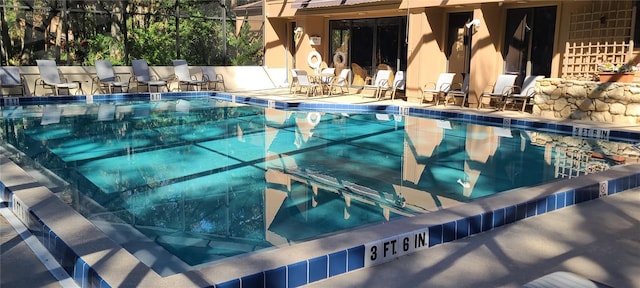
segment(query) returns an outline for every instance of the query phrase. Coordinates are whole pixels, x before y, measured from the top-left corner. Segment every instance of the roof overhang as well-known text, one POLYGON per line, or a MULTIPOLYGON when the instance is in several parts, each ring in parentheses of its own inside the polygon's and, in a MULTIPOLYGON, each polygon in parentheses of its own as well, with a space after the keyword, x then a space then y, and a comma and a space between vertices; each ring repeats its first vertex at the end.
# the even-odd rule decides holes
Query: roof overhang
POLYGON ((362 4, 362 3, 381 2, 386 0, 296 0, 291 4, 291 8, 296 9, 312 8, 329 7, 362 4))

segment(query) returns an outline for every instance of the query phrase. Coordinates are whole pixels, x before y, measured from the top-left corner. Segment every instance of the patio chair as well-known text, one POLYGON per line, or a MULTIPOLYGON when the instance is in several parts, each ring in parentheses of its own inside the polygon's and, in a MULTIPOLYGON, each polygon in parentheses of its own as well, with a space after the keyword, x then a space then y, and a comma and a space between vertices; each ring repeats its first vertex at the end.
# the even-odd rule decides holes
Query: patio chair
POLYGON ((404 71, 398 71, 394 74, 393 83, 393 84, 389 86, 390 85, 384 85, 379 88, 378 97, 379 101, 382 97, 382 93, 387 91, 391 91, 391 100, 394 100, 397 90, 404 90, 405 88, 405 78, 404 71))
POLYGON ((178 59, 176 60, 172 60, 174 71, 175 76, 178 82, 178 87, 179 91, 183 91, 181 90, 182 85, 186 85, 188 92, 192 86, 195 91, 201 90, 203 86, 207 85, 208 80, 204 80, 204 75, 202 80, 197 80, 197 78, 191 75, 187 61, 182 59, 178 59))
POLYGON ((297 80, 299 89, 299 92, 302 93, 303 89, 306 89, 305 95, 308 97, 309 96, 315 96, 319 85, 310 79, 307 72, 305 70, 299 69, 294 69, 297 76, 297 80))
MULTIPOLYGON (((15 67, 0 67, 0 96, 4 95, 2 92, 3 88, 7 88, 11 92, 11 90, 17 90, 14 88, 20 88, 20 96, 24 96, 25 87, 24 85, 25 81, 24 77, 20 73, 19 67, 15 67)), ((8 93, 8 96, 13 95, 10 93, 8 93)))
POLYGON ((448 100, 446 96, 451 87, 455 73, 440 73, 436 82, 430 82, 425 84, 421 92, 421 99, 420 103, 424 102, 425 94, 429 93, 433 95, 433 99, 436 106, 439 105, 439 101, 444 97, 445 103, 445 107, 448 100))
POLYGON ((329 96, 333 95, 334 89, 340 88, 340 90, 341 94, 345 94, 344 89, 345 87, 349 93, 350 79, 351 69, 342 69, 336 80, 332 82, 329 88, 329 96))
POLYGON ((363 90, 374 90, 374 96, 377 100, 379 98, 380 90, 381 92, 381 87, 386 86, 388 86, 389 80, 389 76, 390 78, 392 70, 378 70, 372 84, 366 85, 363 86, 363 90))
POLYGON ((449 100, 453 100, 454 103, 457 103, 456 97, 457 98, 461 97, 462 99, 460 103, 460 107, 464 107, 468 97, 469 91, 469 75, 465 74, 464 78, 462 83, 455 83, 451 85, 451 89, 446 93, 446 97, 445 102, 446 104, 449 100))
POLYGON ((67 95, 71 93, 71 89, 76 89, 77 94, 81 89, 79 82, 69 82, 64 78, 60 77, 56 62, 53 60, 36 60, 39 71, 40 77, 35 80, 34 87, 34 94, 38 95, 37 94, 37 87, 40 86, 46 89, 51 89, 56 96, 60 95, 60 90, 65 90, 69 93, 63 95, 67 95))
POLYGON ((226 88, 224 80, 223 75, 215 72, 214 67, 208 66, 203 66, 205 67, 201 67, 203 75, 203 81, 207 81, 206 88, 208 90, 212 90, 211 87, 212 83, 213 85, 213 90, 218 90, 218 84, 222 85, 222 91, 226 93, 226 88))
POLYGON ((114 89, 118 89, 120 93, 124 93, 128 92, 129 82, 121 81, 120 77, 115 74, 112 64, 109 60, 95 60, 96 75, 93 79, 91 91, 92 93, 99 89, 103 93, 108 92, 109 94, 113 93, 114 89), (97 87, 94 91, 94 83, 97 87))
POLYGON ((320 88, 322 89, 321 91, 324 95, 324 91, 327 90, 327 93, 330 93, 329 89, 335 78, 335 68, 323 68, 320 73, 319 80, 320 88))
POLYGON ((537 80, 544 78, 544 76, 538 75, 532 75, 525 77, 522 87, 518 86, 514 86, 514 92, 506 96, 503 104, 502 111, 506 108, 507 104, 511 103, 522 102, 521 112, 524 112, 526 106, 535 95, 535 87, 537 80))
POLYGON ((498 78, 493 86, 491 90, 485 90, 480 96, 478 105, 478 109, 482 108, 483 105, 491 105, 491 101, 495 103, 494 109, 495 108, 499 109, 505 99, 508 95, 513 93, 514 86, 517 75, 506 74, 498 75, 498 78))
POLYGON ((290 70, 292 77, 292 81, 290 84, 289 88, 289 92, 294 94, 297 93, 298 89, 299 89, 298 85, 298 81, 297 76, 296 69, 292 69, 290 70))
POLYGON ((167 81, 162 80, 158 80, 157 77, 151 75, 151 72, 147 63, 146 60, 140 59, 132 60, 132 67, 133 75, 128 82, 135 84, 138 90, 140 86, 147 86, 147 91, 151 93, 151 87, 155 87, 157 92, 160 92, 161 87, 165 87, 169 92, 167 81))

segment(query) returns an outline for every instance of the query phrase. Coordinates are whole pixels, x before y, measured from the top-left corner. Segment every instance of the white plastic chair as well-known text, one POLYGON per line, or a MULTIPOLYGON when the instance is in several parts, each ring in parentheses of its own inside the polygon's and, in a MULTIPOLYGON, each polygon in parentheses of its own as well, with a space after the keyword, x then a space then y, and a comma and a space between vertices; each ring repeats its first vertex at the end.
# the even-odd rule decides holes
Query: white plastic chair
POLYGON ((58 96, 60 94, 60 90, 67 90, 70 95, 71 89, 76 89, 76 95, 80 90, 80 84, 76 82, 67 82, 66 78, 62 78, 59 73, 56 62, 53 60, 36 60, 39 71, 40 77, 35 81, 34 86, 34 94, 36 94, 37 87, 40 86, 44 88, 53 90, 54 95, 58 96))
POLYGON ((435 83, 431 82, 424 85, 421 94, 421 101, 420 103, 424 102, 425 94, 430 93, 433 95, 436 107, 439 103, 439 102, 442 97, 445 97, 445 107, 447 103, 446 94, 451 88, 451 87, 455 73, 440 73, 436 82, 435 83))
POLYGON ((394 75, 394 77, 393 84, 389 86, 390 85, 384 85, 379 88, 378 96, 378 100, 380 100, 382 96, 382 93, 386 91, 391 91, 391 99, 394 100, 395 96, 397 90, 404 90, 405 88, 405 78, 404 71, 397 71, 394 75))
POLYGON ((538 75, 532 75, 525 77, 522 87, 514 86, 514 92, 506 96, 503 105, 503 111, 508 103, 522 102, 521 110, 523 113, 528 102, 533 98, 535 94, 535 90, 536 82, 540 79, 544 78, 544 76, 538 75))
POLYGON ((109 60, 95 60, 94 64, 96 71, 96 75, 93 79, 91 91, 92 93, 97 90, 94 90, 94 84, 97 84, 99 89, 104 93, 104 88, 109 94, 113 93, 114 88, 118 88, 122 94, 123 93, 128 92, 128 88, 129 82, 120 81, 120 77, 115 74, 112 64, 109 60))
POLYGON ((222 74, 218 73, 215 72, 214 67, 208 66, 203 66, 205 67, 201 67, 203 75, 203 80, 207 82, 206 85, 206 89, 208 90, 212 90, 211 84, 212 86, 213 84, 213 90, 218 90, 218 85, 222 85, 222 91, 226 91, 226 88, 224 78, 222 74))
MULTIPOLYGON (((7 88, 10 89, 16 88, 20 88, 20 96, 24 96, 25 87, 24 85, 25 81, 23 76, 21 75, 18 67, 12 67, 0 67, 0 88, 7 88)), ((3 96, 2 89, 0 89, 0 96, 3 96)))
POLYGON ((333 95, 334 89, 335 88, 340 88, 341 95, 342 94, 344 94, 344 88, 346 88, 348 93, 350 85, 350 81, 351 69, 342 69, 336 80, 332 82, 329 88, 329 96, 333 95))
POLYGON ((193 76, 191 75, 187 61, 182 59, 178 59, 176 60, 172 60, 174 71, 175 76, 178 81, 178 87, 179 91, 183 91, 181 90, 182 85, 187 85, 187 90, 188 92, 192 86, 194 91, 201 90, 202 87, 206 85, 208 81, 204 80, 198 80, 193 76))
POLYGON ((165 87, 169 92, 169 89, 166 81, 162 80, 157 80, 156 77, 151 75, 151 72, 147 63, 146 60, 140 59, 132 60, 132 64, 133 76, 131 77, 129 82, 136 83, 137 86, 147 86, 147 91, 151 92, 151 87, 156 87, 156 91, 160 91, 161 87, 165 87))
POLYGON ((375 78, 372 84, 368 85, 364 85, 363 88, 365 90, 374 90, 374 96, 377 100, 380 96, 381 87, 388 86, 389 80, 389 76, 390 78, 392 70, 378 70, 376 74, 375 78))
POLYGON ((481 109, 483 105, 489 105, 492 101, 496 102, 496 109, 500 106, 508 95, 513 93, 514 86, 517 75, 507 74, 503 74, 498 76, 495 85, 493 85, 493 89, 483 92, 480 97, 477 109, 481 109))

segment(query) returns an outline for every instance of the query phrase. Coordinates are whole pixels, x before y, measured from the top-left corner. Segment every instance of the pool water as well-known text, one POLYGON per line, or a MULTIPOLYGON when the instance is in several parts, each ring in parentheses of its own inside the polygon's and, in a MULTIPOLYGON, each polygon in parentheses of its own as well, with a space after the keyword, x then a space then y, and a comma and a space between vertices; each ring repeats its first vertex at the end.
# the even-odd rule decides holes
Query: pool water
POLYGON ((10 145, 67 182, 63 195, 68 203, 90 220, 129 225, 188 264, 197 265, 263 249, 296 243, 362 226, 376 224, 446 208, 506 191, 588 173, 590 167, 606 167, 617 163, 589 158, 593 149, 609 145, 587 140, 536 132, 435 119, 383 114, 356 114, 276 110, 205 99, 171 101, 3 107, 1 143, 10 145), (582 155, 588 155, 582 162, 569 161, 582 155), (567 148, 559 143, 569 143, 578 148, 567 148))

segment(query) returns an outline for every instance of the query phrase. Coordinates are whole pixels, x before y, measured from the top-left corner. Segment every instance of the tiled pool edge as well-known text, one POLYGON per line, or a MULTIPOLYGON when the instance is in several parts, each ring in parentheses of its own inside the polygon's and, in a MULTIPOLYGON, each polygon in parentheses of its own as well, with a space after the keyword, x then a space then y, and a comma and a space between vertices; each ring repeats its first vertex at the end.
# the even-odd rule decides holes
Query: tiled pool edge
MULTIPOLYGON (((589 179, 582 179, 585 185, 554 192, 519 203, 493 209, 476 214, 465 216, 438 224, 429 225, 422 228, 402 233, 324 255, 233 280, 216 285, 216 287, 233 288, 260 287, 296 287, 353 271, 389 262, 399 257, 423 250, 438 245, 465 238, 525 219, 545 214, 553 211, 635 188, 640 186, 640 164, 635 164, 622 167, 616 167, 596 175, 582 176, 589 179), (367 255, 371 256, 374 249, 378 254, 387 253, 393 254, 388 257, 382 257, 378 260, 367 259, 367 255), (607 178, 612 174, 624 174, 616 178, 607 178)), ((435 213, 431 213, 407 219, 430 217, 435 213)), ((565 179, 560 182, 572 182, 572 179, 565 179)), ((541 185, 542 189, 549 185, 541 185)))
MULTIPOLYGON (((296 287, 360 269, 385 263, 398 257, 426 249, 430 247, 464 238, 528 218, 533 217, 584 202, 638 187, 640 183, 640 164, 620 166, 598 174, 587 175, 581 178, 582 185, 569 185, 577 179, 560 180, 552 185, 561 184, 569 188, 565 190, 552 192, 526 201, 458 217, 450 220, 374 240, 351 247, 265 271, 245 276, 215 285, 217 287, 296 287), (373 249, 380 251, 392 251, 389 256, 374 260, 366 258, 373 249), (606 188, 606 193, 601 193, 601 188, 606 188), (414 247, 404 251, 403 247, 414 247)), ((89 262, 79 256, 77 250, 70 247, 38 215, 42 207, 43 195, 37 196, 31 195, 35 190, 47 190, 24 177, 22 182, 8 183, 6 179, 0 179, 0 188, 4 191, 2 199, 9 200, 9 208, 37 235, 40 242, 52 253, 65 269, 81 287, 112 287, 89 262)), ((407 223, 416 219, 434 216, 433 213, 405 219, 407 223)), ((52 195, 45 198, 48 206, 58 198, 52 195)), ((117 247, 110 247, 109 243, 101 243, 114 253, 119 253, 117 247)), ((456 213, 440 210, 450 218, 456 213)), ((7 165, 8 159, 2 157, 0 165, 7 165)), ((213 283, 209 284, 202 287, 214 287, 213 283)), ((484 203, 489 207, 496 205, 484 203)), ((58 205, 67 205, 59 201, 58 205)))

